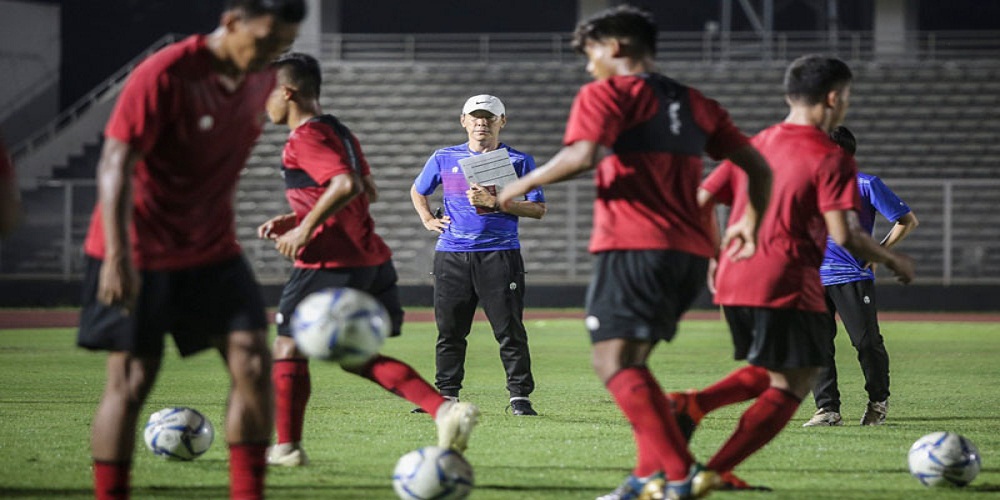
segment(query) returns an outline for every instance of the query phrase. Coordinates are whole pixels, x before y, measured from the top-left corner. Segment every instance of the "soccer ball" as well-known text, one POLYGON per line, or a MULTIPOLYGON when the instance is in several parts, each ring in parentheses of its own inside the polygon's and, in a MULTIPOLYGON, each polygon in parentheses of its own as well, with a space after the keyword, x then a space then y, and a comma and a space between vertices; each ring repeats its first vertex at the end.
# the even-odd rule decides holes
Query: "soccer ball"
POLYGON ((397 463, 393 475, 393 488, 401 500, 452 500, 465 499, 472 489, 474 478, 472 467, 461 454, 453 450, 433 446, 429 446, 412 451, 402 456, 397 463))
POLYGON ((378 301, 366 293, 350 288, 330 288, 311 294, 298 304, 291 320, 291 328, 298 349, 309 357, 338 361, 342 366, 349 367, 361 365, 369 360, 379 351, 391 327, 388 313, 378 301))
POLYGON ((193 460, 207 451, 210 447, 214 438, 214 429, 210 421, 198 411, 185 407, 173 407, 163 409, 152 414, 145 427, 144 434, 144 439, 147 446, 154 454, 163 458, 177 460, 193 460))
POLYGON ((935 432, 919 438, 911 447, 908 454, 908 463, 911 474, 926 486, 965 486, 975 478, 981 469, 981 457, 975 445, 965 437, 952 432, 935 432))

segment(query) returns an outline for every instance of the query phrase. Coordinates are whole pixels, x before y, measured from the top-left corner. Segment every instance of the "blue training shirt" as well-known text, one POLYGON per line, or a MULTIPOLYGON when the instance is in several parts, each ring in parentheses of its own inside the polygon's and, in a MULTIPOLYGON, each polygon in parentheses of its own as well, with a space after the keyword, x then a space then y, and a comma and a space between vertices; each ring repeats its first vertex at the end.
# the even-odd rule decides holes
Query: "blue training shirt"
MULTIPOLYGON (((426 196, 432 194, 439 185, 443 185, 444 214, 450 216, 451 224, 439 237, 435 250, 453 252, 486 251, 519 249, 518 228, 518 217, 507 213, 476 214, 476 208, 467 200, 466 191, 470 188, 458 160, 480 154, 470 151, 468 143, 436 150, 427 161, 423 169, 414 182, 417 193, 426 196)), ((501 143, 498 147, 507 149, 517 176, 521 177, 536 168, 534 157, 501 143)), ((526 193, 525 200, 535 202, 545 202, 542 189, 538 188, 526 193)))
MULTIPOLYGON (((858 179, 861 202, 861 209, 858 215, 860 224, 870 235, 873 231, 876 211, 893 223, 912 210, 876 176, 859 172, 858 179)), ((865 269, 866 262, 856 258, 848 251, 828 237, 825 256, 820 268, 821 281, 824 286, 834 285, 863 280, 874 280, 874 273, 869 269, 865 269)))

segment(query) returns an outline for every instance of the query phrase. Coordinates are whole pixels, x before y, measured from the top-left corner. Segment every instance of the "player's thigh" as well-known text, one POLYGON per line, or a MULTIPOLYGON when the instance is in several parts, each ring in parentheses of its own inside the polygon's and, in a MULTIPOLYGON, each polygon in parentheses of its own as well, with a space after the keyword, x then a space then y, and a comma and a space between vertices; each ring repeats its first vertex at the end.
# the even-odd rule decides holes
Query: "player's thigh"
POLYGON ((172 281, 175 316, 171 329, 181 355, 188 355, 208 347, 216 347, 232 332, 256 332, 263 337, 268 325, 262 292, 246 260, 241 256, 215 264, 172 273, 172 281))
POLYGON ((680 316, 687 310, 703 286, 707 259, 680 252, 661 250, 639 251, 613 251, 598 254, 587 296, 587 326, 593 343, 612 338, 622 338, 652 342, 673 339, 680 316))
POLYGON ((383 306, 389 314, 392 325, 390 336, 400 336, 404 313, 399 296, 398 275, 393 261, 390 260, 373 268, 374 276, 366 291, 373 295, 383 306))
POLYGON ((140 273, 141 281, 135 306, 128 310, 118 306, 111 306, 101 303, 97 298, 102 261, 88 257, 85 264, 82 301, 77 340, 77 345, 88 349, 130 353, 139 357, 161 358, 164 347, 164 337, 169 328, 174 311, 171 305, 171 289, 169 273, 144 271, 140 273))

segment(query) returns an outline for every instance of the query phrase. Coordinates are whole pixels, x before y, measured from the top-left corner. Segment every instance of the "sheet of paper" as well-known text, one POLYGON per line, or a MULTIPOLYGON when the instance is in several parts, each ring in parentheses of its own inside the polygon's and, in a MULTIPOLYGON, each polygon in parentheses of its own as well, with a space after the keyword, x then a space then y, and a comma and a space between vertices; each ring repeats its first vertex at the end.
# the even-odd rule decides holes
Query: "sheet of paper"
POLYGON ((458 160, 468 182, 475 183, 483 186, 494 185, 498 191, 506 185, 516 180, 517 176, 507 149, 503 148, 458 160))

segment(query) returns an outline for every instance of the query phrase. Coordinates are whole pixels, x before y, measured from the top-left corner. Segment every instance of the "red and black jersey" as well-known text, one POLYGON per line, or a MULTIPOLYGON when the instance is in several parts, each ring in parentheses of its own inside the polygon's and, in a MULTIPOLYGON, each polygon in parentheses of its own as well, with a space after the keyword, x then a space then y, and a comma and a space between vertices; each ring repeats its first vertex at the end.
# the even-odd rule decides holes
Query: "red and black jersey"
MULTIPOLYGON (((204 35, 195 35, 158 51, 136 67, 126 82, 105 129, 105 136, 127 143, 143 154, 135 167, 133 182, 133 217, 129 230, 134 259, 139 269, 168 270, 191 267, 222 261, 240 253, 235 231, 234 198, 236 183, 262 127, 265 104, 275 80, 272 70, 247 74, 234 91, 226 88, 213 68, 214 56, 206 46, 204 35)), ((105 256, 105 240, 99 204, 94 211, 85 245, 85 253, 99 259, 105 256)))
POLYGON ((594 253, 612 250, 670 249, 707 257, 714 254, 711 237, 696 202, 696 192, 703 173, 702 152, 720 160, 746 144, 748 140, 734 125, 725 109, 696 90, 658 74, 645 74, 613 77, 590 83, 581 88, 573 104, 564 140, 566 146, 581 140, 592 141, 611 149, 613 153, 599 162, 595 176, 597 191, 594 208, 594 224, 589 250, 594 253))
MULTIPOLYGON (((822 213, 835 210, 857 210, 861 204, 856 181, 857 171, 854 160, 817 127, 782 123, 763 130, 750 141, 767 160, 773 171, 772 192, 769 206, 760 224, 757 251, 750 259, 732 263, 723 252, 718 270, 716 303, 724 305, 795 309, 818 312, 827 311, 819 270, 824 257, 828 230, 822 213)), ((723 162, 701 185, 719 201, 732 206, 730 224, 743 217, 748 199, 746 174, 730 162, 723 162)))
MULTIPOLYGON (((286 197, 299 222, 311 211, 333 177, 344 174, 357 174, 359 183, 364 176, 370 175, 370 169, 358 141, 348 128, 331 115, 323 115, 312 119, 292 131, 282 153, 282 171, 286 186, 286 197)), ((301 268, 332 268, 377 266, 389 260, 392 253, 374 229, 374 221, 370 214, 368 196, 362 193, 326 220, 317 228, 313 238, 298 255, 294 266, 301 268)))

